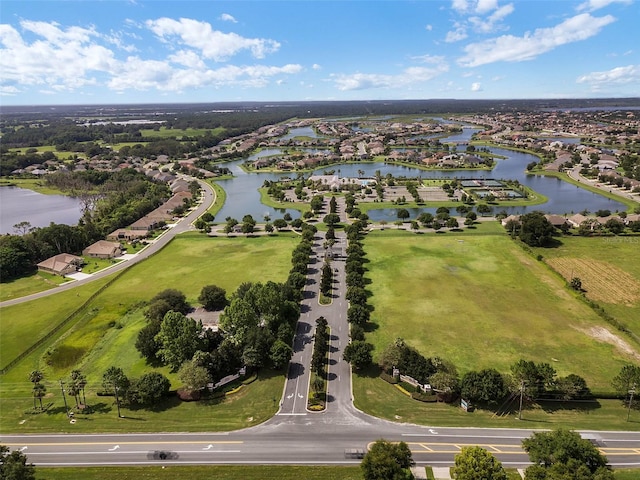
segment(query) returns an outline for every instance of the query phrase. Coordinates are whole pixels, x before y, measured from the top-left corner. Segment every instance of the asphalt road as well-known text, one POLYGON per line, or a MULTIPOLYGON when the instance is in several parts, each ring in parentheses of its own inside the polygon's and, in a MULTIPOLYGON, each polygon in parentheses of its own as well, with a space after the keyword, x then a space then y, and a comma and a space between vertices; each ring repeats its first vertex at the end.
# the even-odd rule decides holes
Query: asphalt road
MULTIPOLYGON (((352 405, 351 368, 342 358, 343 349, 348 343, 347 309, 344 260, 333 259, 334 277, 333 302, 329 305, 319 305, 318 300, 320 273, 324 258, 324 234, 318 232, 314 241, 314 252, 294 343, 294 353, 277 415, 261 425, 243 430, 225 433, 184 433, 57 435, 0 435, 0 443, 26 453, 29 462, 42 466, 153 465, 188 464, 292 464, 305 465, 357 464, 361 459, 345 457, 345 449, 366 449, 369 444, 381 438, 407 442, 418 465, 451 466, 455 455, 465 446, 478 445, 489 450, 508 467, 525 467, 529 459, 521 448, 521 441, 532 435, 532 430, 518 429, 441 428, 391 422, 363 414, 352 405), (326 318, 331 330, 327 409, 322 412, 311 412, 306 409, 310 375, 309 366, 312 352, 315 321, 321 315, 326 318)), ((622 468, 640 468, 640 432, 584 432, 594 439, 613 467, 622 468)), ((149 255, 161 248, 176 234, 186 230, 194 219, 209 207, 206 200, 200 210, 193 213, 151 249, 145 251, 149 255)), ((338 237, 335 250, 346 250, 345 233, 336 232, 338 237)), ((344 205, 340 204, 339 213, 344 220, 344 205)))
MULTIPOLYGON (((345 449, 359 448, 365 450, 368 444, 380 438, 407 442, 418 465, 450 466, 456 453, 465 445, 479 445, 489 450, 508 467, 522 467, 528 465, 528 458, 520 448, 521 441, 532 434, 531 430, 443 428, 398 424, 377 419, 355 412, 354 416, 330 418, 323 414, 289 417, 284 422, 280 416, 254 428, 228 433, 182 433, 85 435, 0 435, 0 442, 26 454, 29 461, 41 466, 87 466, 110 465, 187 464, 294 464, 303 465, 352 464, 359 463, 359 459, 345 458, 345 449)), ((640 439, 638 433, 620 432, 591 432, 598 437, 599 446, 614 468, 640 468, 640 439)))

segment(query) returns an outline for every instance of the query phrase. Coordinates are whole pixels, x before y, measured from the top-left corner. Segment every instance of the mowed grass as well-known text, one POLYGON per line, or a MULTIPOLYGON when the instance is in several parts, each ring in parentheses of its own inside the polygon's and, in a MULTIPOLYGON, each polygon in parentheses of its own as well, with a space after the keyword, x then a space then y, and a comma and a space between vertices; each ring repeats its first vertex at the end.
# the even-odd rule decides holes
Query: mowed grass
POLYGON ((310 480, 362 480, 362 472, 360 466, 275 466, 271 465, 253 466, 224 466, 213 465, 209 466, 160 466, 140 467, 136 466, 124 467, 63 468, 36 468, 36 479, 41 480, 171 480, 179 479, 204 480, 214 479, 219 480, 297 480, 301 479, 310 480))
POLYGON ((175 138, 179 140, 183 137, 199 137, 204 136, 207 132, 211 132, 214 135, 224 132, 224 128, 220 127, 213 129, 195 129, 191 128, 183 129, 169 129, 161 126, 159 130, 151 129, 141 129, 140 131, 143 137, 148 138, 148 137, 175 138))
MULTIPOLYGON (((196 233, 187 233, 176 238, 159 253, 124 272, 114 282, 82 308, 63 336, 53 338, 2 377, 0 397, 3 403, 3 411, 13 411, 16 416, 29 408, 31 388, 28 378, 29 372, 35 368, 43 370, 48 381, 49 392, 56 396, 56 406, 61 400, 54 382, 60 378, 66 378, 73 368, 81 368, 86 375, 89 383, 88 393, 92 395, 99 389, 102 373, 111 365, 121 366, 132 377, 149 370, 134 347, 137 333, 144 325, 144 303, 166 288, 176 288, 184 293, 194 306, 203 285, 215 284, 225 288, 229 296, 242 282, 261 281, 285 281, 290 267, 290 253, 300 239, 296 234, 285 234, 247 238, 215 238, 196 233)), ((110 279, 104 279, 71 291, 34 301, 1 309, 1 321, 2 363, 6 364, 41 336, 46 336, 53 326, 75 311, 101 286, 110 279)), ((263 399, 273 409, 273 398, 280 398, 283 378, 272 379, 276 393, 263 399)), ((163 368, 162 372, 168 375, 174 388, 180 387, 176 377, 163 368)), ((240 417, 232 424, 239 429, 248 422, 240 417)), ((160 428, 146 422, 141 432, 160 428)), ((52 414, 30 416, 34 418, 52 417, 52 414)), ((256 415, 251 422, 267 419, 256 415)), ((199 429, 195 419, 191 429, 199 429)), ((92 424, 97 427, 100 423, 93 420, 92 424)), ((177 419, 175 428, 180 429, 177 419)))
POLYGON ((542 428, 547 429, 563 427, 573 429, 640 431, 640 412, 635 410, 631 412, 630 421, 627 423, 627 410, 621 400, 599 400, 595 402, 586 402, 563 404, 556 402, 550 402, 524 406, 522 420, 518 420, 519 398, 516 398, 496 415, 494 410, 477 407, 473 412, 465 412, 458 404, 432 403, 424 403, 412 399, 395 387, 380 378, 376 369, 372 370, 353 376, 353 388, 356 408, 375 416, 397 422, 435 426, 491 428, 542 428))
MULTIPOLYGON (((363 478, 360 466, 277 466, 266 465, 262 466, 160 466, 139 467, 137 466, 125 467, 59 468, 36 468, 36 480, 172 480, 180 478, 187 478, 193 480, 208 480, 213 478, 220 480, 359 480, 363 478)), ((631 469, 613 471, 616 480, 632 480, 637 479, 638 471, 631 469)), ((507 469, 510 478, 521 478, 514 469, 507 469)), ((432 476, 431 469, 427 468, 427 474, 432 476)))
POLYGON ((50 289, 68 281, 66 278, 42 272, 37 272, 32 275, 10 280, 6 282, 0 283, 0 301, 5 301, 10 299, 17 298, 50 289))
POLYGON ((375 358, 398 336, 427 356, 438 356, 454 362, 462 375, 467 371, 493 367, 507 374, 511 365, 521 358, 538 362, 549 362, 561 376, 574 373, 584 377, 592 390, 611 391, 610 381, 632 357, 612 344, 598 341, 585 333, 593 327, 608 327, 605 323, 567 288, 565 282, 503 234, 500 227, 493 223, 480 225, 476 235, 450 233, 417 235, 406 232, 390 230, 368 234, 364 242, 368 260, 366 277, 373 282, 367 286, 372 295, 369 301, 374 308, 371 319, 378 327, 368 334, 368 340, 375 344, 375 358))
POLYGON ((640 236, 583 237, 577 236, 562 236, 562 245, 553 249, 535 249, 535 253, 544 255, 544 261, 569 282, 574 277, 580 278, 586 297, 596 302, 621 323, 627 326, 631 331, 640 337, 640 236))

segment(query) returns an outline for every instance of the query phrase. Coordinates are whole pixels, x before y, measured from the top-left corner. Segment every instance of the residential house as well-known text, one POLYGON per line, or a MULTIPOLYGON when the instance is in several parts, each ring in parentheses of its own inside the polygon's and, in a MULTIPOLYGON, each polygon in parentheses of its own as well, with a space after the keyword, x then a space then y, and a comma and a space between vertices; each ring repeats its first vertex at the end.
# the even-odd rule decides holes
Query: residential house
POLYGON ((558 215, 549 214, 544 217, 556 228, 560 229, 564 229, 570 227, 570 223, 569 222, 565 217, 558 215))
POLYGON ((113 258, 118 256, 122 254, 122 249, 120 243, 116 242, 112 242, 104 240, 99 240, 93 244, 83 250, 83 255, 89 257, 107 259, 113 258))
POLYGON ((37 264, 38 270, 49 273, 62 276, 78 271, 84 263, 84 258, 66 253, 61 253, 45 260, 37 264))
POLYGON ((149 235, 147 231, 124 229, 118 229, 106 236, 108 241, 130 241, 143 238, 149 235))

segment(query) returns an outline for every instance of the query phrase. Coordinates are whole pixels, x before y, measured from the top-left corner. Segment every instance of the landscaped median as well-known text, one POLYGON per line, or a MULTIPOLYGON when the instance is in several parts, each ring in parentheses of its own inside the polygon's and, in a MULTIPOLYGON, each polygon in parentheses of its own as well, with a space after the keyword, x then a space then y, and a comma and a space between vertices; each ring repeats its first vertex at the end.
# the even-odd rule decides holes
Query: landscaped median
POLYGON ((327 379, 327 370, 330 340, 330 330, 324 317, 319 317, 316 321, 316 328, 314 338, 314 344, 311 365, 311 373, 308 396, 308 403, 307 408, 311 411, 324 411, 326 407, 327 379))

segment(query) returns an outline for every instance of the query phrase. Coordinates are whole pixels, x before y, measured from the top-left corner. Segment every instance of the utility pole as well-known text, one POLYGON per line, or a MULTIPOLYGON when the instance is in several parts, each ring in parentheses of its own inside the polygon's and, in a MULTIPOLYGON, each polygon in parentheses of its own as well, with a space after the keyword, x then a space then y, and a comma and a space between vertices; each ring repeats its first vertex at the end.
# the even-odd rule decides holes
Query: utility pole
POLYGON ((634 397, 636 385, 634 383, 632 387, 629 391, 630 396, 628 410, 627 421, 628 423, 630 419, 630 415, 633 399, 633 395, 634 397))
POLYGON ((519 410, 519 414, 518 419, 521 420, 522 418, 523 395, 524 391, 524 385, 525 383, 523 379, 521 382, 520 395, 519 410))
POLYGON ((64 403, 65 407, 65 411, 68 418, 69 416, 69 412, 68 405, 66 399, 64 387, 64 383, 61 379, 60 381, 60 385, 64 403))

